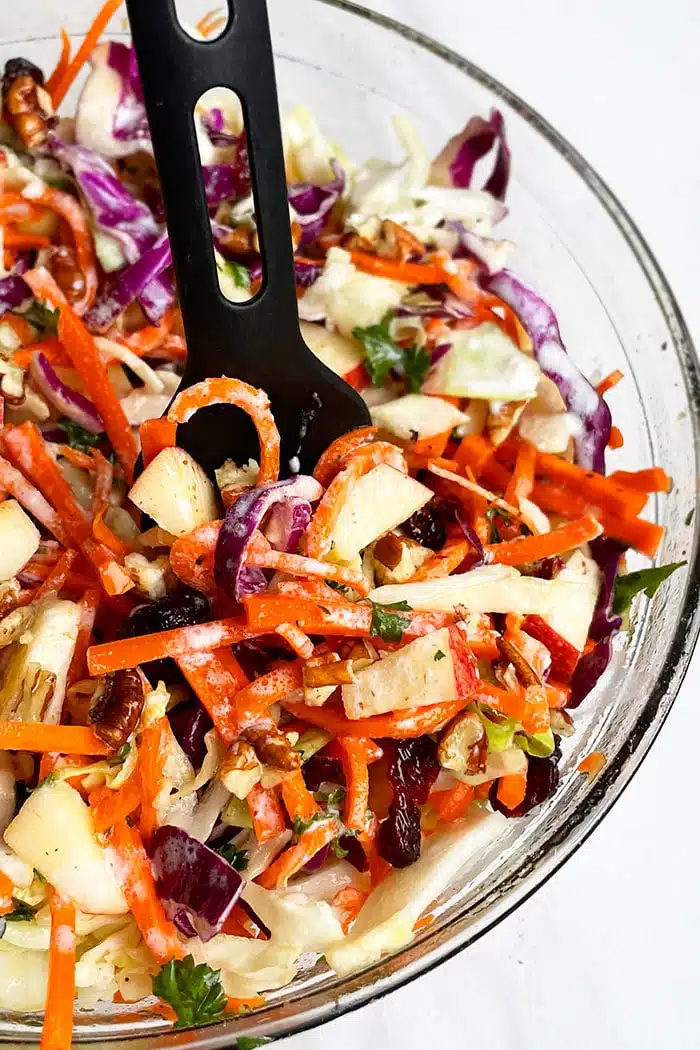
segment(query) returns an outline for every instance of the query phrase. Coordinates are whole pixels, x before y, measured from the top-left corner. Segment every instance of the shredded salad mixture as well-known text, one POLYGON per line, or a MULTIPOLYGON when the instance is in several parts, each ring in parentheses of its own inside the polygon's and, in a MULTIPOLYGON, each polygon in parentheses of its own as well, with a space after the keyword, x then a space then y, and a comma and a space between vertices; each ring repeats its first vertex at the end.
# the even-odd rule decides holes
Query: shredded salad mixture
MULTIPOLYGON (((175 396, 186 352, 159 189, 134 53, 125 43, 97 43, 118 2, 108 3, 75 56, 65 33, 58 66, 49 77, 23 57, 8 62, 2 79, 0 373, 0 1008, 46 1012, 43 1047, 70 1048, 74 1009, 105 1001, 149 1004, 179 1025, 201 1024, 262 1005, 264 993, 284 986, 320 958, 342 976, 410 943, 446 886, 495 841, 507 818, 525 816, 557 791, 561 740, 574 732, 571 715, 603 674, 635 594, 652 594, 677 565, 625 573, 627 549, 654 558, 663 530, 641 516, 650 494, 669 490, 662 468, 605 474, 605 452, 623 444, 604 396, 623 378, 617 371, 593 386, 568 356, 551 306, 506 266, 514 246, 493 232, 504 214, 511 159, 501 114, 475 118, 431 161, 407 119, 395 121, 405 161, 352 163, 301 108, 283 118, 302 333, 316 354, 367 398, 374 424, 337 439, 307 477, 280 463, 279 437, 266 395, 231 377, 214 377, 175 396), (235 448, 212 480, 178 443, 178 424, 216 402, 236 404, 251 416, 261 441, 258 461, 238 462, 235 448), (85 64, 88 73, 73 117, 54 113, 85 64), (490 170, 482 189, 474 184, 479 161, 490 170), (139 449, 146 469, 133 477, 139 449)), ((254 295, 262 276, 242 116, 227 96, 208 93, 196 114, 222 288, 234 300, 254 295)), ((594 753, 579 768, 592 777, 606 760, 594 753)), ((214 13, 198 27, 204 36, 218 24, 214 13)))

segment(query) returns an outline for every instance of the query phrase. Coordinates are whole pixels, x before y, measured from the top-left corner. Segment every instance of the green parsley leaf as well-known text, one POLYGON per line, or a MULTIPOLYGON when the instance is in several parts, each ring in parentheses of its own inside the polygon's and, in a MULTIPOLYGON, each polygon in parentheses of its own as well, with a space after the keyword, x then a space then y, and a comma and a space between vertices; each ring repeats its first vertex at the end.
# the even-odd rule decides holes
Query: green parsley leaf
POLYGON ((47 332, 53 335, 57 335, 58 329, 59 311, 50 308, 35 300, 28 309, 21 314, 22 317, 43 332, 47 332))
POLYGON ((65 418, 57 423, 57 427, 66 433, 66 443, 72 448, 84 452, 88 452, 98 444, 101 439, 101 435, 92 433, 70 419, 65 418))
POLYGON ((314 797, 317 801, 325 803, 329 807, 339 807, 346 797, 346 791, 344 787, 340 787, 335 790, 326 792, 322 791, 316 792, 314 797))
POLYGON ((446 654, 441 650, 437 650, 434 655, 434 662, 438 662, 445 658, 446 654))
POLYGON ((327 583, 332 589, 344 594, 348 592, 348 587, 334 580, 326 580, 327 583))
POLYGON ((404 631, 410 624, 410 619, 391 610, 411 611, 411 607, 404 601, 387 605, 382 605, 372 602, 372 616, 370 630, 370 634, 389 642, 400 642, 404 631))
POLYGON ((343 859, 348 856, 349 850, 342 847, 338 838, 331 840, 330 847, 331 851, 336 858, 343 859))
POLYGON ((228 260, 218 261, 218 267, 221 272, 229 275, 232 279, 236 287, 247 290, 250 288, 250 271, 245 265, 228 260))
POLYGON ((337 811, 334 812, 321 809, 307 820, 296 817, 294 821, 294 834, 293 838, 295 842, 313 825, 319 822, 329 819, 329 817, 336 816, 337 811))
POLYGON ((259 1038, 244 1036, 238 1038, 236 1045, 236 1050, 255 1050, 260 1047, 268 1044, 271 1041, 266 1037, 259 1037, 259 1038))
POLYGON ((666 565, 637 571, 618 577, 615 586, 613 605, 614 614, 622 615, 628 611, 635 596, 642 591, 650 600, 665 580, 671 576, 674 571, 687 564, 686 560, 666 565))
POLYGON ((20 901, 16 903, 12 911, 4 916, 5 920, 10 922, 23 921, 32 921, 35 915, 35 910, 25 903, 20 901))
POLYGON ((132 749, 132 744, 128 741, 126 741, 117 753, 108 759, 110 765, 120 765, 125 762, 132 749))
POLYGON ((363 345, 365 353, 365 366, 375 387, 382 387, 390 371, 394 368, 401 367, 404 361, 404 353, 395 343, 391 337, 390 332, 391 315, 387 315, 379 325, 374 325, 363 328, 358 326, 353 331, 353 337, 363 345))
POLYGON ((420 392, 431 364, 431 357, 427 351, 414 345, 404 351, 404 360, 403 365, 408 393, 416 393, 420 392))
POLYGON ((248 864, 248 851, 236 848, 233 844, 229 842, 214 850, 233 867, 238 871, 244 871, 248 864))
POLYGON ((221 1019, 227 1004, 227 998, 223 991, 220 978, 220 971, 214 970, 205 964, 196 965, 192 956, 188 955, 182 960, 175 959, 164 965, 153 979, 153 993, 172 1007, 177 1015, 176 1027, 180 1028, 209 1023, 221 1019))

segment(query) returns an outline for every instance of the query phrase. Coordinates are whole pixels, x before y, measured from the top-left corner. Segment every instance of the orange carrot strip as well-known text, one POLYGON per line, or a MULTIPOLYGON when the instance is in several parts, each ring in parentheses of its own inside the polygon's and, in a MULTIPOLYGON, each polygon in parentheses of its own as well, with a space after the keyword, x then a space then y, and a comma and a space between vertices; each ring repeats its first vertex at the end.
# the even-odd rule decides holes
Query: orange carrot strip
POLYGON ((624 438, 622 432, 618 427, 613 425, 610 429, 610 433, 608 441, 608 447, 612 450, 616 450, 624 446, 624 438))
POLYGON ((226 1013, 247 1013, 260 1008, 265 1005, 265 999, 261 996, 253 996, 244 998, 227 997, 226 1013))
POLYGON ((446 278, 441 267, 427 263, 410 263, 386 258, 359 251, 350 251, 351 260, 355 267, 361 271, 391 280, 413 285, 429 285, 442 284, 446 278))
POLYGON ((94 539, 88 515, 78 503, 70 487, 55 461, 51 456, 35 424, 26 423, 14 428, 6 434, 5 441, 19 464, 55 508, 73 539, 93 564, 108 595, 121 594, 133 587, 133 582, 108 549, 94 539))
POLYGON ((413 451, 418 455, 423 455, 432 458, 438 458, 443 456, 446 448, 451 436, 451 429, 447 431, 416 441, 413 446, 413 451))
POLYGON ((525 798, 527 783, 527 778, 525 774, 510 774, 500 778, 497 790, 497 798, 507 809, 512 810, 521 804, 525 798))
POLYGON ((305 660, 310 659, 313 655, 314 647, 312 642, 308 635, 295 624, 287 622, 283 622, 277 626, 275 633, 279 635, 294 651, 300 658, 305 660))
POLYGON ((357 917, 368 896, 369 895, 351 886, 346 886, 338 891, 331 902, 333 907, 343 912, 343 917, 341 921, 343 932, 347 934, 352 924, 357 917))
POLYGON ((592 515, 586 515, 581 518, 541 535, 520 538, 487 546, 486 550, 492 563, 508 565, 520 565, 557 555, 577 548, 600 535, 604 531, 601 525, 592 515))
POLYGON ((136 548, 119 537, 108 527, 104 521, 104 515, 107 508, 103 507, 98 513, 93 521, 92 528, 93 535, 96 541, 113 553, 117 558, 123 558, 128 554, 133 552, 136 548))
POLYGON ((85 386, 87 392, 102 420, 111 444, 124 470, 127 481, 131 483, 137 455, 137 444, 118 397, 110 381, 106 368, 93 339, 78 315, 70 306, 48 271, 43 268, 28 271, 23 275, 36 297, 49 303, 60 310, 59 326, 59 338, 85 386))
POLYGON ((108 508, 114 479, 114 466, 98 449, 91 449, 92 469, 95 473, 95 486, 91 508, 92 513, 96 514, 108 508))
POLYGON ((164 448, 176 446, 176 438, 177 424, 163 418, 146 420, 139 428, 143 461, 146 467, 164 448))
POLYGON ((454 541, 448 540, 444 547, 418 569, 406 582, 410 583, 440 578, 450 575, 464 560, 473 549, 472 545, 467 541, 454 541))
POLYGON ((514 692, 499 687, 482 680, 472 699, 482 702, 502 714, 521 721, 525 713, 525 690, 514 692))
POLYGON ((367 823, 367 813, 369 802, 369 773, 367 761, 367 751, 364 740, 351 737, 340 737, 338 741, 346 784, 346 795, 344 805, 344 822, 348 828, 358 831, 363 831, 367 823))
POLYGON ((604 378, 596 387, 597 393, 602 397, 611 389, 617 385, 624 377, 624 373, 618 369, 615 369, 604 378))
POLYGON ((83 593, 79 603, 79 621, 78 634, 68 674, 68 684, 70 685, 82 678, 86 671, 86 665, 87 651, 94 626, 96 614, 100 599, 99 591, 95 588, 90 588, 83 593))
POLYGON ((239 618, 213 621, 203 624, 197 624, 133 638, 119 639, 91 647, 88 651, 88 665, 91 676, 107 674, 115 671, 139 666, 139 664, 166 657, 177 658, 195 654, 205 657, 210 650, 218 649, 252 639, 265 632, 251 629, 239 618))
POLYGON ((3 246, 6 248, 27 249, 39 249, 49 247, 51 243, 49 238, 45 235, 24 233, 18 230, 6 228, 3 233, 3 246))
POLYGON ((237 731, 259 722, 267 713, 270 706, 302 688, 303 684, 301 662, 294 662, 275 669, 262 676, 239 690, 235 697, 235 723, 237 731))
MULTIPOLYGON (((95 299, 98 285, 98 275, 92 233, 83 207, 72 195, 46 186, 39 197, 35 198, 37 203, 59 214, 66 222, 70 228, 75 248, 77 263, 83 274, 85 285, 85 292, 79 300, 73 303, 72 309, 77 315, 82 316, 95 299)), ((63 340, 59 330, 59 339, 63 340)))
POLYGON ((238 704, 238 697, 247 684, 246 676, 230 649, 222 649, 216 652, 201 652, 180 656, 177 660, 178 666, 193 690, 207 711, 220 735, 226 744, 232 743, 239 735, 238 704))
POLYGON ((232 404, 240 408, 250 416, 256 428, 260 444, 260 472, 258 484, 275 481, 279 476, 280 437, 271 412, 269 400, 265 393, 239 380, 226 377, 206 380, 190 387, 176 397, 167 414, 168 421, 185 424, 199 409, 216 404, 232 404))
POLYGON ((327 585, 323 580, 316 578, 310 578, 302 581, 294 580, 283 580, 278 585, 276 593, 285 596, 292 596, 306 599, 311 598, 329 600, 333 602, 339 601, 348 603, 348 599, 339 592, 327 585))
POLYGON ((46 1005, 43 1024, 40 1050, 70 1050, 72 1044, 74 1000, 75 996, 75 926, 76 912, 75 905, 51 886, 48 893, 51 918, 51 927, 49 951, 49 970, 46 1005))
POLYGON ((214 553, 222 523, 221 521, 212 521, 199 526, 184 536, 178 538, 171 548, 170 555, 170 564, 173 571, 181 581, 192 587, 205 593, 213 593, 216 588, 214 580, 214 553))
POLYGON ((142 934, 145 942, 157 962, 162 965, 171 960, 183 958, 186 953, 185 948, 179 940, 174 926, 167 917, 156 890, 150 862, 137 829, 129 826, 125 821, 119 821, 113 827, 108 842, 117 855, 118 863, 114 866, 120 875, 122 890, 134 919, 142 934))
MULTIPOLYGON (((50 573, 52 563, 36 558, 30 560, 23 568, 18 575, 22 583, 33 585, 43 582, 50 573)), ((71 572, 65 580, 64 588, 73 592, 82 592, 95 587, 96 582, 94 578, 82 574, 71 572)))
POLYGON ((0 484, 7 491, 48 530, 52 533, 62 545, 67 545, 69 541, 69 535, 60 518, 38 489, 33 486, 14 466, 5 459, 0 456, 0 484))
POLYGON ((342 469, 350 455, 362 446, 374 441, 377 433, 377 427, 369 426, 354 430, 337 438, 321 456, 312 475, 325 487, 328 487, 338 472, 342 469))
POLYGON ((253 566, 275 570, 292 575, 307 576, 317 576, 327 580, 332 580, 352 588, 364 596, 369 593, 370 586, 365 577, 360 573, 339 565, 335 565, 315 559, 274 550, 260 533, 254 534, 246 554, 246 563, 253 566))
POLYGON ((112 17, 121 5, 122 0, 106 0, 93 22, 76 54, 54 86, 51 92, 51 97, 54 109, 58 108, 85 63, 90 57, 112 17))
POLYGON ((478 434, 472 434, 463 438, 455 454, 455 459, 460 466, 468 466, 473 472, 474 476, 478 482, 486 464, 493 458, 495 450, 493 445, 484 437, 478 434))
MULTIPOLYGON (((286 595, 260 594, 247 597, 243 602, 249 627, 262 634, 275 631, 280 623, 293 622, 308 634, 353 637, 369 637, 371 633, 372 607, 368 604, 298 598, 286 595)), ((445 613, 414 613, 408 612, 404 615, 410 622, 403 635, 403 640, 407 641, 455 621, 453 615, 445 613)))
POLYGON ((114 750, 98 738, 91 727, 77 726, 68 726, 45 723, 13 722, 0 722, 0 750, 19 750, 40 753, 58 753, 68 755, 112 755, 114 750))
POLYGON ((0 916, 7 914, 13 910, 14 906, 13 893, 14 895, 14 886, 12 882, 6 874, 0 871, 0 916))
POLYGON ((550 727, 551 722, 550 718, 548 698, 544 688, 539 686, 530 686, 525 691, 525 703, 524 712, 521 720, 524 730, 529 734, 533 735, 547 731, 550 727))
POLYGON ((431 793, 429 800, 430 804, 442 821, 448 823, 466 816, 475 796, 473 787, 465 783, 461 782, 450 789, 431 793))
POLYGON ((212 35, 218 29, 227 23, 227 17, 221 14, 219 9, 214 9, 203 16, 195 26, 202 37, 206 38, 212 35))
POLYGON ((298 719, 327 730, 338 737, 403 738, 413 738, 436 731, 458 713, 473 697, 421 707, 408 708, 391 714, 373 716, 362 719, 348 719, 341 711, 328 707, 312 707, 283 698, 279 701, 286 710, 298 719))
POLYGON ((18 192, 8 191, 0 193, 0 225, 4 226, 13 223, 37 221, 46 215, 46 210, 40 206, 35 200, 30 200, 18 192))
POLYGON ((68 550, 63 553, 39 588, 33 596, 31 601, 38 601, 47 598, 57 598, 64 586, 78 553, 74 550, 68 550))
POLYGON ((62 46, 60 55, 57 64, 43 86, 51 98, 53 98, 53 92, 60 81, 67 71, 70 60, 72 48, 70 39, 65 29, 62 26, 61 31, 62 46))
POLYGON ((138 762, 140 778, 141 800, 141 809, 139 827, 142 839, 148 844, 157 826, 156 800, 162 784, 165 759, 167 755, 170 733, 169 721, 163 716, 142 730, 138 746, 138 762))
POLYGON ((617 471, 609 475, 609 480, 625 487, 631 488, 645 493, 668 492, 671 487, 671 479, 663 469, 658 467, 653 467, 640 470, 635 472, 617 471))
POLYGON ((342 828, 334 818, 311 826, 299 838, 298 842, 284 851, 257 879, 258 884, 268 889, 284 888, 291 877, 299 871, 322 849, 342 832, 342 828))
POLYGON ((311 819, 320 809, 313 795, 306 786, 301 770, 297 769, 291 773, 287 774, 281 784, 282 797, 288 814, 293 823, 297 819, 304 821, 311 819))
POLYGON ((33 342, 21 349, 14 351, 12 361, 22 368, 28 368, 36 352, 41 352, 51 364, 61 367, 70 366, 70 361, 60 341, 52 336, 39 343, 33 342))
POLYGON ((592 752, 583 758, 577 766, 577 771, 587 774, 592 777, 601 771, 605 767, 607 760, 604 752, 592 752))
POLYGON ((286 824, 284 813, 280 804, 277 792, 274 788, 265 789, 257 783, 246 797, 253 822, 253 827, 258 843, 261 844, 273 838, 285 830, 286 824))
POLYGON ((106 832, 117 823, 129 817, 140 806, 142 795, 139 771, 134 771, 127 781, 117 789, 102 787, 91 792, 89 796, 89 803, 91 810, 93 825, 96 832, 101 833, 106 832))
POLYGON ((504 494, 504 499, 519 508, 520 499, 529 499, 533 489, 536 463, 536 451, 535 447, 524 442, 518 450, 516 461, 513 474, 504 494))

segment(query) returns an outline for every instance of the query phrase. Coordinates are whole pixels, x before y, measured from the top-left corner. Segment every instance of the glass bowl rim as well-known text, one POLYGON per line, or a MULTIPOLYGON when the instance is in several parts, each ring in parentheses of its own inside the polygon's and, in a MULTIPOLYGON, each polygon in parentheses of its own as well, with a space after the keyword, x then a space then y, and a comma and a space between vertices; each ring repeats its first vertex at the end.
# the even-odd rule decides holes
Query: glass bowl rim
MULTIPOLYGON (((371 979, 347 993, 335 994, 329 988, 328 1001, 308 1014, 303 1006, 298 1014, 266 1025, 263 1010, 260 1025, 248 1028, 243 1018, 188 1030, 191 1048, 223 1047, 245 1034, 260 1035, 267 1029, 274 1040, 298 1034, 378 1000, 452 958, 503 920, 547 882, 584 842, 622 794, 643 761, 666 720, 685 678, 700 631, 700 519, 694 529, 684 598, 672 644, 657 675, 642 712, 615 757, 598 776, 585 798, 529 861, 525 876, 518 870, 498 891, 504 906, 491 905, 476 931, 468 926, 449 932, 464 917, 458 914, 440 930, 442 943, 431 949, 427 935, 424 955, 402 966, 399 961, 410 945, 364 972, 371 979), (390 959, 395 969, 391 974, 379 974, 375 983, 370 974, 390 959)), ((437 57, 486 88, 520 115, 579 175, 609 215, 642 270, 670 332, 681 367, 693 429, 695 472, 700 476, 700 360, 676 297, 646 240, 619 200, 584 157, 536 110, 485 70, 434 38, 387 15, 367 9, 351 0, 314 0, 378 26, 437 57)), ((158 1040, 162 1047, 171 1046, 169 1029, 156 1028, 138 1033, 76 1031, 77 1045, 106 1040, 112 1045, 147 1045, 143 1040, 158 1040)), ((46 39, 57 34, 50 33, 2 42, 6 44, 46 39)), ((15 1033, 26 1040, 30 1032, 15 1033)))

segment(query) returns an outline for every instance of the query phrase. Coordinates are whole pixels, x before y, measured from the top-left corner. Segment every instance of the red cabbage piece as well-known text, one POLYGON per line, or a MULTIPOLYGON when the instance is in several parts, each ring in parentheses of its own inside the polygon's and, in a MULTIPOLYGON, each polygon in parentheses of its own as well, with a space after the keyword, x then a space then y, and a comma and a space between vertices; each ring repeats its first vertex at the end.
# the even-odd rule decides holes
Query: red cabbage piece
POLYGON ((149 321, 154 325, 159 325, 168 310, 175 300, 175 286, 173 278, 168 270, 171 260, 169 245, 166 234, 165 236, 168 247, 166 255, 169 261, 166 265, 165 270, 149 281, 139 296, 139 302, 149 321))
POLYGON ((333 159, 331 165, 334 175, 334 179, 321 187, 307 183, 301 183, 290 186, 288 192, 289 202, 296 214, 296 220, 301 228, 300 248, 316 239, 321 233, 324 227, 329 213, 344 191, 346 182, 344 171, 333 159))
POLYGON ((71 387, 61 379, 43 353, 36 351, 32 356, 30 367, 31 375, 39 389, 59 412, 91 433, 100 434, 104 432, 104 425, 92 401, 71 387))
POLYGON ((232 200, 238 196, 233 164, 203 165, 202 172, 207 204, 213 209, 226 200, 232 200))
POLYGON ((265 537, 274 549, 295 554, 301 538, 309 524, 312 515, 311 506, 307 499, 295 498, 288 498, 274 506, 264 530, 265 537))
POLYGON ((323 270, 323 265, 320 261, 318 264, 307 261, 302 261, 295 258, 294 263, 295 278, 297 287, 304 288, 310 287, 319 277, 323 270))
POLYGON ((218 933, 233 909, 244 887, 244 881, 240 873, 218 854, 180 828, 167 825, 157 828, 152 841, 152 864, 158 890, 167 914, 187 934, 188 922, 202 941, 208 941, 218 933))
POLYGON ((605 474, 605 451, 609 439, 612 420, 608 406, 570 358, 562 341, 556 316, 550 306, 529 286, 509 270, 505 269, 485 282, 487 288, 505 302, 515 311, 531 339, 534 354, 543 372, 556 384, 569 411, 580 423, 579 433, 574 437, 577 463, 585 469, 605 474))
MULTIPOLYGON (((172 264, 172 256, 167 234, 165 231, 136 261, 121 272, 111 286, 105 290, 85 315, 85 323, 94 331, 104 331, 112 325, 122 311, 140 296, 152 303, 154 291, 157 295, 161 287, 157 281, 172 264)), ((161 295, 157 318, 152 317, 148 311, 151 322, 157 324, 174 299, 174 291, 171 284, 169 295, 161 295)))
POLYGON ((219 107, 214 107, 202 117, 202 123, 208 137, 214 147, 227 147, 235 145, 238 140, 238 136, 224 131, 225 120, 223 111, 219 107))
POLYGON ((213 724, 208 714, 199 701, 195 699, 177 705, 168 712, 168 719, 175 738, 196 770, 200 768, 206 756, 205 734, 211 729, 213 724))
POLYGON ((133 148, 138 149, 140 145, 150 148, 150 131, 143 98, 143 92, 134 49, 122 43, 109 42, 107 54, 107 65, 120 75, 121 85, 119 102, 113 116, 112 133, 116 139, 135 143, 133 148))
POLYGON ((455 516, 461 530, 465 538, 472 546, 477 555, 477 560, 470 562, 469 568, 484 564, 485 558, 485 551, 482 543, 477 533, 466 517, 458 507, 455 511, 455 516))
POLYGON ((29 287, 20 275, 13 273, 0 280, 0 316, 7 312, 15 310, 22 306, 26 301, 32 298, 32 293, 29 287))
POLYGON ((612 643, 615 631, 599 639, 594 648, 580 658, 570 682, 571 693, 566 705, 567 709, 574 709, 578 707, 594 688, 609 664, 612 657, 612 643))
POLYGON ((264 520, 275 505, 288 499, 300 499, 310 503, 319 500, 324 490, 315 479, 304 475, 264 485, 242 494, 228 510, 220 531, 215 553, 214 572, 216 583, 238 602, 246 595, 266 590, 267 580, 262 570, 245 565, 245 557, 248 545, 255 531, 263 526, 264 520))
POLYGON ((496 151, 493 169, 482 189, 501 201, 505 198, 510 175, 511 152, 507 142, 504 119, 500 111, 493 108, 488 120, 473 115, 462 132, 451 140, 434 163, 432 181, 444 183, 443 168, 447 168, 447 175, 452 185, 462 188, 471 188, 475 165, 496 146, 496 151))

